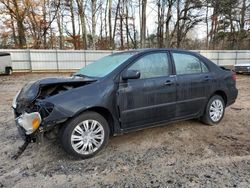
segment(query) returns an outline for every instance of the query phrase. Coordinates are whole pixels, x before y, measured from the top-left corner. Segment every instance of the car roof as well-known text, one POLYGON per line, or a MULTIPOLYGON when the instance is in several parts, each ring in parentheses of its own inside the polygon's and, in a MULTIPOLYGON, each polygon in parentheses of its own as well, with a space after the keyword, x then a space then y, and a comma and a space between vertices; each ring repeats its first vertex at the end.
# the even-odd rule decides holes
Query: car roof
POLYGON ((138 49, 134 49, 123 51, 119 51, 115 54, 126 53, 138 53, 151 52, 155 52, 164 50, 168 51, 183 52, 194 54, 198 54, 195 52, 191 51, 182 49, 172 48, 142 48, 138 49))

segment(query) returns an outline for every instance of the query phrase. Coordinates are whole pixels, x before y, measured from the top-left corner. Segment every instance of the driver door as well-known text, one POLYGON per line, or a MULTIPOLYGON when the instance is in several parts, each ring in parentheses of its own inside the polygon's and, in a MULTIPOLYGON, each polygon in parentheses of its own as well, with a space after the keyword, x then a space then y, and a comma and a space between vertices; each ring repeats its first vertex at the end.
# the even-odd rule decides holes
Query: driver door
POLYGON ((127 70, 135 70, 139 71, 141 75, 139 79, 130 79, 123 81, 119 82, 119 88, 117 92, 118 106, 119 108, 121 125, 123 129, 131 129, 137 127, 143 127, 149 124, 166 121, 171 119, 175 117, 176 86, 176 80, 175 76, 171 76, 172 68, 169 60, 169 56, 167 52, 156 52, 147 54, 135 61, 127 70))

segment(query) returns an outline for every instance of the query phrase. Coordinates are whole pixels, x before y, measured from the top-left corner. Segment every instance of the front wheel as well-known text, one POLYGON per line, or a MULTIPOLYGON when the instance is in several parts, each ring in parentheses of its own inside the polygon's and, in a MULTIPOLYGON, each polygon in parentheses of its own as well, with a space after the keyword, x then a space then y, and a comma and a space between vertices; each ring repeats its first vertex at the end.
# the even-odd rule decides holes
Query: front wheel
POLYGON ((98 153, 108 142, 110 132, 108 124, 104 117, 99 114, 95 112, 86 112, 73 119, 62 127, 60 136, 60 140, 65 151, 71 155, 85 159, 92 157, 98 153))
POLYGON ((210 98, 209 102, 208 102, 204 113, 201 119, 203 123, 210 125, 213 125, 211 126, 218 124, 222 119, 224 115, 225 108, 225 104, 223 99, 222 97, 218 95, 214 95, 214 96, 210 98))

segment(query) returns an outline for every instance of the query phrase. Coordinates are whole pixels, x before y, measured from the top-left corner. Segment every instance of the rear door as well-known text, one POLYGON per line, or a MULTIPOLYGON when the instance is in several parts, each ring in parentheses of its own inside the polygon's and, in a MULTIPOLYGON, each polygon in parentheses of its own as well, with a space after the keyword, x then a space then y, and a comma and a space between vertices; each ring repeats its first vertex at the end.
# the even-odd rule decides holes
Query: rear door
POLYGON ((172 52, 172 56, 174 61, 176 71, 177 83, 177 91, 176 118, 183 118, 196 115, 200 113, 203 109, 206 102, 209 94, 210 94, 212 78, 211 74, 208 68, 204 62, 203 62, 197 57, 192 54, 187 53, 183 52, 172 52))
POLYGON ((172 68, 170 63, 169 56, 167 52, 154 52, 143 56, 136 60, 128 69, 132 70, 136 70, 140 71, 141 75, 140 79, 130 80, 120 82, 118 92, 117 91, 118 99, 118 103, 120 114, 120 119, 123 129, 131 129, 135 127, 141 127, 147 124, 159 122, 164 121, 171 119, 175 116, 175 109, 176 93, 175 76, 171 76, 172 68))

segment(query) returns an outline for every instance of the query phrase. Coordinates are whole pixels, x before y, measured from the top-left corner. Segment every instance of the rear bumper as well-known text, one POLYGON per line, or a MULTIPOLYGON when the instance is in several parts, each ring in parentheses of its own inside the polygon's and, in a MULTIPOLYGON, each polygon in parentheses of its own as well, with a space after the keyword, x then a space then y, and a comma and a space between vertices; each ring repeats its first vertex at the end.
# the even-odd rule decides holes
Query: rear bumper
POLYGON ((227 102, 227 106, 229 106, 235 103, 236 100, 231 100, 227 102))
POLYGON ((236 100, 238 95, 238 89, 234 88, 235 89, 231 90, 229 97, 228 95, 227 105, 225 106, 229 106, 233 104, 233 102, 234 104, 236 100))

